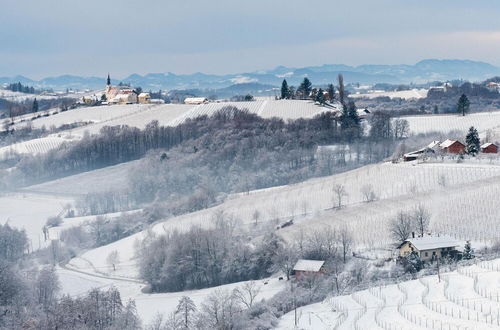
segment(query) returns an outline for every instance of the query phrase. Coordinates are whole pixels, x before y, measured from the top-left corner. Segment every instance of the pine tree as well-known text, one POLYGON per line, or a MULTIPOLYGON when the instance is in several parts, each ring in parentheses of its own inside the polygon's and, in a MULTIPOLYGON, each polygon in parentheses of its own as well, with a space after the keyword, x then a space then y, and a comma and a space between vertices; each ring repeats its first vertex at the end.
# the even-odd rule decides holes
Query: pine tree
POLYGON ((299 88, 299 89, 302 94, 302 98, 307 99, 309 96, 312 90, 312 84, 310 80, 306 77, 305 77, 299 88))
POLYGON ((319 103, 320 104, 324 104, 326 100, 324 95, 324 91, 320 88, 317 92, 316 94, 315 101, 319 103))
POLYGON ((329 84, 327 89, 328 93, 328 98, 330 102, 334 101, 335 99, 335 89, 333 84, 329 84))
POLYGON ((464 94, 462 94, 459 99, 458 101, 457 108, 457 112, 462 114, 462 116, 466 116, 464 115, 469 111, 470 103, 466 95, 464 94))
POLYGON ((478 132, 473 126, 469 128, 469 132, 466 137, 466 150, 465 148, 466 153, 470 155, 475 156, 479 153, 480 149, 480 139, 478 133, 478 132))
POLYGON ((39 105, 37 99, 35 98, 32 105, 32 112, 38 112, 39 110, 39 105))
POLYGON ((342 114, 340 120, 341 128, 345 136, 350 140, 355 137, 359 137, 361 131, 360 120, 359 115, 358 117, 356 106, 354 102, 350 101, 349 103, 343 106, 342 114))
POLYGON ((286 99, 290 98, 289 95, 289 90, 288 85, 286 80, 284 79, 282 83, 281 90, 281 99, 286 99))
POLYGON ((475 258, 473 250, 471 247, 470 241, 467 241, 464 247, 463 258, 464 259, 469 260, 475 258))

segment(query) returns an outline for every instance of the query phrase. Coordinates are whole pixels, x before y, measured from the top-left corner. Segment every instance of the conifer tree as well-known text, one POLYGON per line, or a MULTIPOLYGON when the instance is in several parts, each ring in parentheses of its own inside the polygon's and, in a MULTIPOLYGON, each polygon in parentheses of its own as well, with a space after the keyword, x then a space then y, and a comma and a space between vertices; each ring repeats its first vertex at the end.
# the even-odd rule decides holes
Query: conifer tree
POLYGON ((32 105, 32 112, 38 112, 39 110, 39 105, 37 99, 35 98, 32 105))
POLYGON ((338 76, 338 84, 339 98, 339 102, 343 105, 345 105, 345 89, 343 76, 344 75, 340 74, 338 76))
POLYGON ((464 247, 463 257, 464 259, 469 260, 474 258, 474 255, 473 250, 471 246, 470 241, 467 241, 464 247))
POLYGON ((286 99, 290 98, 289 95, 289 90, 288 85, 286 79, 284 79, 282 83, 281 90, 281 99, 286 99))
POLYGON ((470 103, 470 102, 465 94, 462 94, 459 99, 458 101, 457 108, 457 112, 462 114, 462 116, 466 116, 464 115, 469 111, 470 103))
POLYGON ((326 100, 324 95, 324 91, 320 88, 317 92, 316 94, 315 101, 319 103, 320 104, 324 104, 326 100))
POLYGON ((349 140, 355 137, 359 137, 361 129, 360 124, 360 119, 357 113, 356 104, 351 100, 349 103, 343 106, 343 111, 340 120, 341 128, 345 135, 349 140))
POLYGON ((328 93, 328 98, 330 102, 334 101, 335 99, 335 89, 333 84, 329 84, 327 89, 328 93))
POLYGON ((470 155, 475 156, 479 153, 480 149, 480 139, 478 133, 478 132, 473 126, 469 128, 469 132, 466 137, 466 150, 465 148, 466 153, 470 155))
POLYGON ((309 80, 306 76, 301 84, 300 83, 299 90, 302 94, 302 98, 307 99, 309 96, 312 90, 312 84, 310 80, 309 80))

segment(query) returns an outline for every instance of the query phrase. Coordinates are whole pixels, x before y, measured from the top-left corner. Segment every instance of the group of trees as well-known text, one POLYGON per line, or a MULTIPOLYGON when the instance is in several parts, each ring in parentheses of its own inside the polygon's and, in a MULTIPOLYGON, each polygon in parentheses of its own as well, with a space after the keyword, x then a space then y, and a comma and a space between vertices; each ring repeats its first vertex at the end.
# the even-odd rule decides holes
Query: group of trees
POLYGON ((12 91, 16 92, 20 92, 30 94, 37 94, 41 92, 42 92, 42 90, 38 90, 31 86, 24 85, 19 82, 17 83, 12 83, 8 85, 7 85, 6 89, 12 91))
POLYGON ((391 235, 396 242, 401 243, 405 241, 409 238, 414 234, 418 235, 418 237, 423 237, 427 232, 430 223, 431 215, 429 211, 422 205, 419 205, 409 211, 402 211, 398 212, 397 216, 390 222, 389 230, 391 235))
MULTIPOLYGON (((311 99, 321 104, 327 103, 325 101, 333 102, 336 98, 336 92, 334 84, 328 84, 326 91, 321 88, 313 88, 312 83, 306 76, 301 83, 297 89, 293 86, 289 86, 287 81, 284 79, 281 86, 280 93, 280 99, 311 99)), ((346 95, 342 73, 338 75, 338 82, 339 100, 343 105, 346 97, 346 95)))

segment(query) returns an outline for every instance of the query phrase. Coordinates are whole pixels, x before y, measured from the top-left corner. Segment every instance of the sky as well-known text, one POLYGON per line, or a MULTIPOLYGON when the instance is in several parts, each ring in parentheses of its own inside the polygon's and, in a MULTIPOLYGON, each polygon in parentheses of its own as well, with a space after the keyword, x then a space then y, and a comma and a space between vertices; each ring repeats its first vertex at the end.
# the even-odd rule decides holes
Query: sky
POLYGON ((200 72, 215 74, 250 72, 274 68, 279 65, 298 67, 327 64, 413 64, 425 58, 469 59, 483 61, 500 66, 500 1, 484 0, 467 1, 459 0, 376 0, 341 1, 331 0, 255 0, 251 1, 229 0, 25 0, 21 1, 2 1, 0 13, 0 76, 22 75, 35 79, 66 74, 89 76, 104 76, 109 72, 119 79, 134 73, 140 74, 166 72, 181 74, 200 72))

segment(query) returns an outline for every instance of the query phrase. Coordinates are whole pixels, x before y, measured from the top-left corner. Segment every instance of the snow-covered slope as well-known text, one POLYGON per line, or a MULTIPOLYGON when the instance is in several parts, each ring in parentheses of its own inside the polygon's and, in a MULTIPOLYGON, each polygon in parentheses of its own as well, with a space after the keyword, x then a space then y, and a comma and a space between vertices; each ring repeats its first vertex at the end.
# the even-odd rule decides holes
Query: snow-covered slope
MULTIPOLYGON (((298 329, 409 329, 500 329, 500 302, 499 298, 500 290, 500 258, 492 261, 481 262, 474 266, 460 268, 454 272, 442 274, 440 280, 435 276, 429 276, 416 280, 390 285, 377 286, 345 296, 339 296, 327 299, 323 302, 298 308, 297 313, 298 329)), ((293 311, 282 317, 277 329, 293 329, 295 325, 295 316, 293 311)))

